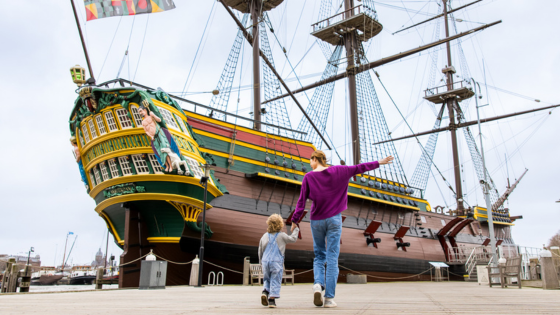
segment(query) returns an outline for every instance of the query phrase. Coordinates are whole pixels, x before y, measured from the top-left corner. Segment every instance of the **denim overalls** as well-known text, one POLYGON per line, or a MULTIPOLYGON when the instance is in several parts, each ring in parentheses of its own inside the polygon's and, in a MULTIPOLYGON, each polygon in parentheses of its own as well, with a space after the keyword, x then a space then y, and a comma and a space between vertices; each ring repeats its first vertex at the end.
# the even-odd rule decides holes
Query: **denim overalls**
POLYGON ((276 241, 279 233, 272 234, 268 233, 269 240, 262 259, 262 265, 264 285, 264 289, 269 292, 269 297, 280 298, 280 291, 283 273, 283 264, 284 258, 279 249, 276 241))

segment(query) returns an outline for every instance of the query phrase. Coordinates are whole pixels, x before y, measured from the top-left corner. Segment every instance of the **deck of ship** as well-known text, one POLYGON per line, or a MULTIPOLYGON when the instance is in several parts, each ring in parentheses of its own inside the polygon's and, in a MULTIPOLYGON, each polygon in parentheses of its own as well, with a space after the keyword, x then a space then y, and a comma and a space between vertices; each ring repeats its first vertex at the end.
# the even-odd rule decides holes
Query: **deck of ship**
POLYGON ((527 314, 560 314, 560 290, 547 291, 533 288, 491 288, 474 283, 456 282, 392 282, 394 283, 338 284, 336 298, 338 309, 325 309, 312 306, 311 284, 297 284, 293 286, 283 286, 277 309, 270 310, 259 305, 261 288, 257 286, 230 286, 197 288, 184 286, 168 288, 164 290, 110 290, 70 293, 0 295, 0 314, 23 314, 40 312, 42 314, 157 314, 189 314, 198 310, 201 314, 262 314, 266 312, 300 314, 318 314, 334 312, 338 314, 527 314))

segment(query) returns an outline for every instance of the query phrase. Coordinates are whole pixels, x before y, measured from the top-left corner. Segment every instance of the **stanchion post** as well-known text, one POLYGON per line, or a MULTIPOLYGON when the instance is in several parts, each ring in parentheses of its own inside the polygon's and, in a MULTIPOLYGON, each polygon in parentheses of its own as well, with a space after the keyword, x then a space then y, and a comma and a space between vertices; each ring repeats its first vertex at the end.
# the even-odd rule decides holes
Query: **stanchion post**
POLYGON ((250 257, 246 257, 244 258, 243 271, 243 285, 245 286, 249 285, 250 271, 250 257))
POLYGON ((202 213, 203 217, 202 219, 201 234, 201 242, 199 254, 200 260, 199 266, 198 283, 197 287, 202 287, 203 268, 204 256, 204 240, 206 227, 205 218, 207 199, 207 188, 211 165, 207 163, 204 166, 204 176, 200 180, 200 184, 204 186, 203 205, 203 209, 202 213))
POLYGON ((105 269, 102 267, 101 267, 97 269, 96 280, 95 289, 97 290, 101 290, 102 288, 102 284, 104 272, 105 269))

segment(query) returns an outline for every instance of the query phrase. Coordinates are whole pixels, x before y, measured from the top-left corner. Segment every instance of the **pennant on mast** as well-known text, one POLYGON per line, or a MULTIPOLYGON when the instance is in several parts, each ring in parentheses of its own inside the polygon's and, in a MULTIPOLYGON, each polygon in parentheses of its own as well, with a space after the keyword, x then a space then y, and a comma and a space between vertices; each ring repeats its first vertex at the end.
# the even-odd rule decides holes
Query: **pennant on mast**
POLYGON ((86 12, 86 21, 115 16, 124 16, 141 14, 162 12, 176 8, 173 0, 84 0, 86 12))

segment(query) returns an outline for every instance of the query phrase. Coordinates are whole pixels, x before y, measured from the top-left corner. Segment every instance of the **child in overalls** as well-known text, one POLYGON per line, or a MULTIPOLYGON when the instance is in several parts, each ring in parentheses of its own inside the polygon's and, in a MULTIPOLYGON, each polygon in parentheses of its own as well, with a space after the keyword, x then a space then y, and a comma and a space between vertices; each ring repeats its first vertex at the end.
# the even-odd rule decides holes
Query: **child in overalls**
POLYGON ((282 217, 277 214, 273 214, 268 218, 266 222, 268 226, 267 231, 261 238, 258 251, 259 257, 259 261, 263 271, 264 289, 261 296, 261 301, 262 305, 272 308, 276 307, 275 299, 280 297, 280 291, 283 273, 283 267, 286 243, 295 243, 299 232, 299 228, 295 228, 290 236, 281 231, 284 225, 282 217))

